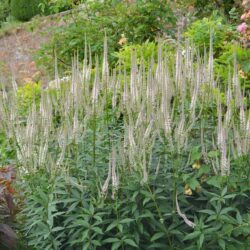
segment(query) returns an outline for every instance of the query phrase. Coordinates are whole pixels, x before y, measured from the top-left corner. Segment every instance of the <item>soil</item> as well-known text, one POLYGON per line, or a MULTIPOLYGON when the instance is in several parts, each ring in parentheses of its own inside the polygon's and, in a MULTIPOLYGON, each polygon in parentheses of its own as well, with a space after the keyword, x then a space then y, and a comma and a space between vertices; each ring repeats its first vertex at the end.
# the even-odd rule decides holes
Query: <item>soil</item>
POLYGON ((26 82, 35 82, 40 81, 44 83, 49 79, 45 72, 37 66, 34 60, 34 55, 41 47, 44 43, 48 42, 52 35, 50 32, 50 27, 58 27, 62 25, 65 25, 65 21, 62 19, 46 17, 38 17, 28 23, 21 24, 17 27, 11 29, 6 32, 0 36, 0 82, 5 83, 9 83, 14 78, 18 84, 22 84, 26 82))

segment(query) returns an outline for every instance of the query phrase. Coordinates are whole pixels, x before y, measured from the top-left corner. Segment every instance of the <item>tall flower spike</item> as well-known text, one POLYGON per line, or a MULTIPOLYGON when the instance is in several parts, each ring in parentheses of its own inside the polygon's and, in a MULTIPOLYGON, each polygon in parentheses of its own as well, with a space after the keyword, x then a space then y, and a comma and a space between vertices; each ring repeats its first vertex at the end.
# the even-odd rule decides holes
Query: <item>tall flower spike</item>
POLYGON ((119 179, 116 169, 116 150, 113 146, 112 151, 111 158, 112 166, 112 170, 111 174, 112 180, 112 188, 113 186, 112 195, 113 200, 115 195, 115 194, 118 189, 119 183, 119 179))
POLYGON ((54 62, 55 74, 55 79, 56 89, 59 89, 60 87, 60 79, 58 71, 58 67, 57 54, 55 50, 55 58, 54 62))
POLYGON ((131 58, 131 68, 130 85, 130 89, 131 99, 133 103, 137 100, 137 93, 136 86, 137 70, 137 58, 135 49, 132 53, 131 58))
POLYGON ((104 50, 103 59, 102 74, 102 81, 106 83, 104 84, 107 84, 109 75, 109 71, 108 58, 108 48, 107 41, 107 37, 105 34, 104 45, 104 50))
POLYGON ((112 162, 110 159, 109 165, 108 174, 106 179, 102 187, 101 186, 102 195, 105 195, 108 189, 108 186, 111 179, 112 167, 112 162))
POLYGON ((99 71, 99 66, 98 57, 96 57, 96 68, 95 77, 94 84, 92 92, 92 104, 96 104, 97 103, 100 87, 99 71))

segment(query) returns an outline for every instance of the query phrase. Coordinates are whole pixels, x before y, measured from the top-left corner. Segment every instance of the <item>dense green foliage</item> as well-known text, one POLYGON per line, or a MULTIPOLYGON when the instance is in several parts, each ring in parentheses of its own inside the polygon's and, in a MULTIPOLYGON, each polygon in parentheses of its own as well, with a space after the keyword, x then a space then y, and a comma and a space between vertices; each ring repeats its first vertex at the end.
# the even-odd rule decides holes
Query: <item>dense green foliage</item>
POLYGON ((39 14, 39 5, 41 2, 41 0, 11 0, 11 14, 17 19, 21 21, 27 21, 31 19, 34 16, 38 14, 39 14))
POLYGON ((3 22, 5 22, 10 12, 10 4, 9 0, 2 0, 0 3, 0 27, 1 27, 3 22))
MULTIPOLYGON (((166 54, 164 48, 149 42, 141 46, 152 52, 156 50, 157 56, 147 65, 141 64, 141 59, 137 60, 132 49, 125 53, 125 60, 127 54, 132 53, 132 65, 124 65, 131 72, 128 76, 118 64, 114 75, 105 75, 105 69, 108 65, 106 61, 101 71, 97 63, 94 71, 89 63, 85 64, 83 73, 73 68, 73 81, 64 82, 62 86, 55 83, 48 89, 40 89, 39 84, 32 87, 30 83, 14 92, 8 93, 8 99, 0 99, 3 106, 1 117, 7 117, 1 124, 11 140, 14 153, 8 158, 15 157, 22 179, 17 184, 18 189, 22 191, 23 201, 18 218, 22 233, 31 249, 128 249, 196 249, 207 250, 233 249, 249 250, 249 200, 250 186, 249 130, 250 114, 238 81, 232 86, 230 82, 227 92, 233 91, 225 97, 224 86, 220 84, 215 88, 210 72, 206 71, 208 64, 207 60, 197 69, 199 58, 194 47, 186 45, 185 50, 190 56, 185 58, 176 74, 176 61, 180 52, 166 54), (11 110, 12 123, 8 122, 8 110, 11 110), (172 96, 168 96, 163 89, 167 87, 172 96), (27 101, 22 104, 21 99, 24 94, 27 101), (198 84, 198 91, 192 87, 194 83, 198 84), (221 132, 225 135, 224 139, 219 137, 221 132), (167 56, 171 55, 172 60, 166 60, 167 56), (107 85, 106 78, 111 79, 107 85), (191 71, 196 77, 192 78, 191 71), (13 109, 17 103, 17 110, 13 109)), ((232 70, 237 74, 237 67, 232 70)))
POLYGON ((213 47, 215 51, 218 55, 225 45, 228 42, 235 38, 236 38, 236 32, 231 25, 227 24, 226 24, 225 20, 215 12, 214 13, 214 14, 208 18, 199 19, 191 24, 186 33, 186 36, 191 39, 192 42, 198 47, 200 51, 204 51, 204 48, 208 50, 209 50, 210 36, 212 33, 213 43, 213 47))
MULTIPOLYGON (((239 17, 238 1, 216 0, 209 1, 195 0, 180 1, 144 0, 125 1, 115 0, 94 1, 62 0, 11 1, 12 14, 19 19, 25 21, 40 12, 44 15, 68 11, 58 18, 61 27, 52 28, 53 37, 36 55, 41 67, 47 68, 47 73, 56 75, 54 80, 45 85, 29 82, 20 87, 12 80, 12 87, 2 85, 0 98, 0 248, 24 250, 168 250, 250 250, 250 76, 249 49, 239 44, 240 35, 236 28, 239 17), (177 22, 182 10, 183 20, 177 22)), ((0 4, 0 23, 9 20, 9 2, 4 0, 0 4)))
POLYGON ((82 60, 84 56, 84 44, 86 39, 90 46, 93 57, 100 54, 103 48, 103 38, 106 33, 108 38, 109 50, 109 61, 113 66, 116 61, 112 53, 119 50, 122 46, 121 39, 125 38, 124 43, 132 44, 145 42, 146 40, 153 41, 157 35, 174 34, 174 29, 170 29, 175 26, 176 19, 169 5, 164 1, 157 0, 151 1, 140 0, 130 4, 122 1, 105 1, 101 3, 97 1, 91 1, 86 3, 79 15, 75 15, 73 19, 68 26, 53 30, 54 35, 51 43, 44 46, 37 56, 37 60, 41 65, 45 65, 50 71, 54 61, 55 51, 59 60, 58 61, 60 67, 68 69, 71 67, 71 59, 76 50, 79 54, 79 59, 82 60))

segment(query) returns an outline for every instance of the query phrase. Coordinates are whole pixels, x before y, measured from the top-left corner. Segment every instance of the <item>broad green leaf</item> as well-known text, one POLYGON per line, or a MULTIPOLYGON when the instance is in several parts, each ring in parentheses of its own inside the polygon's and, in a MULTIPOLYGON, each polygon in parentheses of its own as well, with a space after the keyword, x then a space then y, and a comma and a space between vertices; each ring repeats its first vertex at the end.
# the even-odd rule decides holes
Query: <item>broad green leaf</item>
POLYGON ((129 245, 134 247, 138 248, 137 244, 133 241, 135 240, 129 239, 125 239, 124 242, 129 245))
POLYGON ((215 158, 219 156, 219 152, 216 150, 217 151, 212 151, 208 152, 208 157, 213 158, 215 158))
POLYGON ((200 234, 200 236, 198 240, 198 244, 200 250, 202 246, 204 241, 204 234, 200 234))
POLYGON ((154 241, 165 236, 165 233, 161 232, 159 232, 157 233, 152 236, 150 241, 154 241))
POLYGON ((111 243, 120 242, 120 239, 116 238, 108 238, 103 241, 105 243, 111 243))
POLYGON ((237 211, 236 218, 238 223, 241 224, 242 224, 243 221, 242 218, 241 214, 238 212, 237 211))
POLYGON ((190 159, 192 163, 195 161, 200 159, 201 157, 201 152, 199 150, 200 146, 195 146, 197 147, 193 147, 191 151, 191 158, 190 159))
POLYGON ((56 227, 52 229, 52 232, 57 232, 65 229, 63 228, 65 227, 56 227))
POLYGON ((199 235, 200 237, 201 232, 199 231, 194 231, 194 232, 189 234, 185 236, 183 240, 185 241, 186 240, 191 240, 197 238, 199 235))
POLYGON ((226 248, 226 244, 224 240, 220 239, 219 238, 218 244, 219 242, 219 247, 220 245, 221 249, 225 250, 226 248))
POLYGON ((218 176, 212 176, 214 177, 210 177, 207 181, 207 184, 211 185, 215 187, 220 188, 221 186, 221 178, 218 176))
POLYGON ((103 234, 102 229, 98 227, 92 227, 92 230, 99 234, 103 234))
POLYGON ((201 185, 199 183, 195 178, 192 178, 188 180, 187 183, 190 187, 193 191, 194 190, 201 185))
POLYGON ((120 223, 127 224, 131 223, 131 222, 135 220, 130 218, 124 218, 126 219, 122 219, 120 222, 120 223))
POLYGON ((223 232, 228 236, 230 236, 233 229, 234 229, 233 225, 229 224, 225 224, 224 226, 223 224, 223 232))
POLYGON ((116 242, 112 244, 112 246, 111 250, 115 250, 120 248, 118 247, 120 247, 122 243, 120 242, 116 242))
POLYGON ((198 212, 205 213, 211 215, 215 214, 215 212, 211 210, 207 209, 203 209, 205 210, 201 210, 198 212))

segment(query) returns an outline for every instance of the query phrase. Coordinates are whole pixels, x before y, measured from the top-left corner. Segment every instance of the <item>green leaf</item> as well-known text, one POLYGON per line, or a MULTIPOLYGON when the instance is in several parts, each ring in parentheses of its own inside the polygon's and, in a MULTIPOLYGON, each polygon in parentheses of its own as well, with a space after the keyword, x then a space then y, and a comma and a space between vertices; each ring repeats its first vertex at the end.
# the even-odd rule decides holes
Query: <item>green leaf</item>
POLYGON ((220 188, 221 186, 221 177, 219 176, 212 176, 214 177, 210 177, 207 181, 207 184, 211 185, 215 187, 220 188))
POLYGON ((102 229, 98 227, 93 227, 92 230, 99 234, 103 234, 102 229))
POLYGON ((52 229, 52 232, 57 232, 65 229, 63 228, 65 227, 56 227, 52 229))
POLYGON ((227 248, 225 248, 226 246, 225 241, 221 239, 220 238, 218 242, 220 247, 224 250, 227 248))
POLYGON ((126 219, 122 219, 120 222, 120 223, 127 224, 131 223, 131 222, 135 220, 130 218, 124 218, 126 219))
POLYGON ((187 183, 192 190, 194 190, 201 185, 199 183, 195 178, 192 178, 188 180, 187 183))
POLYGON ((138 248, 137 244, 131 239, 125 239, 124 242, 129 245, 134 247, 138 248))
POLYGON ((198 174, 200 177, 203 173, 204 174, 210 173, 211 170, 210 166, 206 165, 203 166, 199 169, 198 174))
POLYGON ((236 194, 227 194, 229 195, 225 195, 224 198, 225 199, 231 199, 232 197, 232 199, 236 197, 236 194))
POLYGON ((117 227, 118 224, 117 221, 115 221, 109 225, 106 230, 106 232, 110 231, 111 230, 116 227, 117 227))
POLYGON ((82 250, 88 250, 89 248, 90 243, 88 242, 84 244, 82 250))
POLYGON ((196 231, 194 232, 189 234, 185 236, 183 240, 185 241, 186 240, 191 240, 197 238, 199 235, 200 237, 201 232, 200 231, 196 231))
POLYGON ((227 186, 225 186, 225 187, 222 191, 221 196, 225 196, 225 195, 227 192, 227 186))
POLYGON ((93 240, 91 241, 93 245, 94 244, 96 246, 101 246, 102 245, 100 241, 96 240, 93 240))
POLYGON ((148 197, 144 199, 143 202, 143 206, 146 206, 144 205, 150 201, 152 199, 148 197))
POLYGON ((225 224, 224 226, 223 224, 223 232, 228 236, 230 236, 234 228, 233 225, 229 224, 225 224))
POLYGON ((201 210, 198 212, 205 213, 211 215, 215 214, 215 212, 211 210, 207 209, 203 209, 205 210, 201 210))
POLYGON ((212 151, 208 152, 208 157, 213 158, 215 158, 219 156, 219 151, 215 150, 217 151, 212 151))
POLYGON ((202 246, 204 241, 204 234, 200 234, 200 236, 198 242, 199 249, 201 249, 202 246))
POLYGON ((190 159, 192 163, 195 161, 200 159, 201 158, 201 154, 199 150, 200 146, 195 146, 197 147, 193 147, 191 153, 191 158, 190 159))
POLYGON ((243 221, 242 218, 241 214, 238 212, 237 211, 236 218, 238 223, 241 224, 242 224, 243 221))
POLYGON ((116 242, 112 244, 112 246, 111 250, 115 250, 120 248, 118 247, 120 247, 122 243, 120 242, 116 242))
POLYGON ((157 232, 159 233, 156 233, 152 236, 150 241, 154 241, 165 236, 165 233, 161 232, 157 232))
POLYGON ((103 243, 111 243, 120 242, 120 239, 116 238, 108 238, 104 240, 103 243))
POLYGON ((227 208, 223 208, 220 213, 221 215, 226 214, 231 211, 235 211, 235 209, 231 207, 225 207, 227 208))

